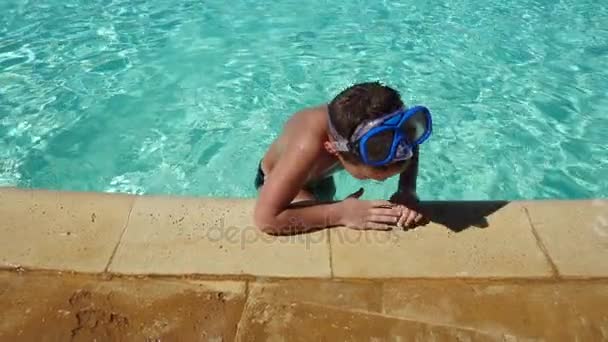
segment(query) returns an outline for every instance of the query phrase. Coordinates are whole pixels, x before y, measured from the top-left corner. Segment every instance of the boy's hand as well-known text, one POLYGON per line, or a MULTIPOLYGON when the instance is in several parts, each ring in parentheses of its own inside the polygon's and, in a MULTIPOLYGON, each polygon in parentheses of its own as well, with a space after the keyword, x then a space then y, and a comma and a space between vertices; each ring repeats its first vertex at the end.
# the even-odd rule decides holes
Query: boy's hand
POLYGON ((401 211, 400 217, 396 225, 401 228, 411 228, 419 224, 423 224, 427 220, 421 212, 418 204, 418 200, 416 196, 412 194, 406 193, 397 193, 391 197, 391 202, 398 205, 395 206, 401 211))
POLYGON ((360 188, 358 191, 350 195, 342 202, 341 225, 354 229, 369 230, 367 229, 380 230, 389 230, 393 228, 402 215, 402 209, 387 201, 367 201, 358 199, 363 193, 363 188, 360 188))
POLYGON ((397 223, 397 226, 401 228, 411 228, 419 224, 423 221, 424 217, 418 210, 413 208, 409 208, 404 205, 400 205, 396 207, 401 210, 402 214, 397 223))

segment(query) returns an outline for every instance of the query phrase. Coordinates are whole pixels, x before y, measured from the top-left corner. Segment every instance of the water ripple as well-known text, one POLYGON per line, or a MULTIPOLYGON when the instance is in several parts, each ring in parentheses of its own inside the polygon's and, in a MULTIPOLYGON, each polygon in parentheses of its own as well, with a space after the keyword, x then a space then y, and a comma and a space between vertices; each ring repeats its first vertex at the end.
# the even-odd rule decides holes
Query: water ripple
MULTIPOLYGON (((109 0, 100 2, 44 0, 40 1, 8 0, 0 2, 0 127, 0 184, 61 189, 230 196, 254 196, 253 174, 261 154, 293 111, 327 100, 349 83, 379 78, 401 89, 406 103, 429 105, 435 116, 435 134, 423 150, 419 186, 422 197, 441 199, 538 198, 608 197, 608 151, 606 147, 608 96, 608 4, 600 1, 499 0, 424 2, 420 0, 368 2, 329 2, 320 0, 302 5, 301 1, 212 1, 109 0)), ((340 196, 363 184, 369 197, 388 196, 397 184, 394 178, 385 186, 357 182, 341 173, 338 178, 340 196)))

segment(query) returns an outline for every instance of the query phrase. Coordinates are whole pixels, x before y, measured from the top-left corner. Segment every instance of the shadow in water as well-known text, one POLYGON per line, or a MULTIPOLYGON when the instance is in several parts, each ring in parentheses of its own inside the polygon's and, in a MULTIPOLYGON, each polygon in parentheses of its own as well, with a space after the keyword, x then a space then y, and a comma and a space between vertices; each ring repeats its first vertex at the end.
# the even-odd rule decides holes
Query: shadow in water
POLYGON ((459 232, 471 227, 484 228, 489 227, 487 217, 507 205, 510 201, 430 201, 426 202, 421 202, 420 206, 423 212, 431 222, 437 223, 445 226, 449 229, 455 232, 459 232))

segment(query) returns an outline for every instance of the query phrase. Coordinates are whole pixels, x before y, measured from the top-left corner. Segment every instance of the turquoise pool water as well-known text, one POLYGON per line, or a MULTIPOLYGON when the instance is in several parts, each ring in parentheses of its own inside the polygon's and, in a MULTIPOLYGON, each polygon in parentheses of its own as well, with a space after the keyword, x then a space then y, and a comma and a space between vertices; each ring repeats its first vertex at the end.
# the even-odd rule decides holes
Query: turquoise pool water
MULTIPOLYGON (((608 1, 591 0, 481 0, 321 1, 215 0, 201 1, 123 0, 105 1, 63 0, 2 0, 0 8, 0 185, 117 192, 251 197, 256 194, 252 184, 259 158, 290 114, 300 108, 325 102, 350 83, 378 79, 397 87, 408 104, 426 104, 434 113, 435 133, 422 150, 418 192, 426 199, 461 199, 574 198, 608 196, 608 1)), ((387 196, 396 188, 396 178, 385 184, 358 182, 341 173, 337 178, 340 196, 365 185, 368 198, 387 196)))

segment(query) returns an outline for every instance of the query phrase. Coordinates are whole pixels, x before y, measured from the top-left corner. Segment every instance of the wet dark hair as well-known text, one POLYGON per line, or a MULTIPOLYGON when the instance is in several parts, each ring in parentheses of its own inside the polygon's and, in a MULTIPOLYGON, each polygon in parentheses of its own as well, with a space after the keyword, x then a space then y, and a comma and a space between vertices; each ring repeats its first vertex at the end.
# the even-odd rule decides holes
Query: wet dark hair
MULTIPOLYGON (((367 120, 372 120, 384 115, 394 112, 404 106, 398 91, 379 82, 367 82, 353 85, 339 93, 329 104, 328 109, 331 122, 337 133, 346 139, 350 138, 359 124, 367 120)), ((392 134, 375 140, 379 142, 369 149, 368 152, 371 157, 378 154, 385 155, 392 142, 392 134)), ((340 152, 349 162, 358 163, 362 162, 357 155, 350 152, 340 152)))

